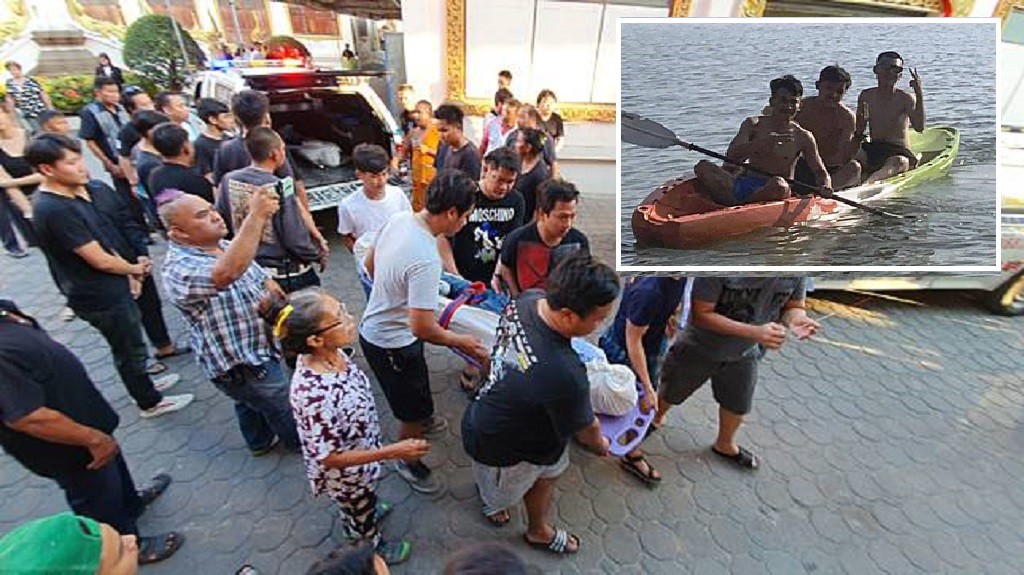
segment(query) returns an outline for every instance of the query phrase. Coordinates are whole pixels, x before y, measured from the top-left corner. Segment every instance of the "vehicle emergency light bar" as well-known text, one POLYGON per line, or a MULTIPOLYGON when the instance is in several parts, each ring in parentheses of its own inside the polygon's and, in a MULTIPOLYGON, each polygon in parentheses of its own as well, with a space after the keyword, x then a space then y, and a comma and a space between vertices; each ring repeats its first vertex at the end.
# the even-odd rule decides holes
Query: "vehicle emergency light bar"
POLYGON ((221 59, 211 60, 210 68, 216 70, 222 70, 234 68, 263 68, 272 67, 295 68, 307 68, 306 60, 299 58, 290 58, 288 59, 259 59, 255 60, 233 59, 235 60, 221 59))

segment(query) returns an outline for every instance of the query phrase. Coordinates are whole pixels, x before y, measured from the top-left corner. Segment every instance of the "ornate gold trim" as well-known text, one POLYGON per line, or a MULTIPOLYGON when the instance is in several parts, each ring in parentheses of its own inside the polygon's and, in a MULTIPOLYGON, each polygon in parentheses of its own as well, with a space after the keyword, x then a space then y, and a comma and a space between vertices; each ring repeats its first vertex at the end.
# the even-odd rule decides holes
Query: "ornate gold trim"
POLYGON ((692 0, 672 0, 669 13, 669 17, 689 17, 692 3, 692 0))
POLYGON ((741 10, 740 16, 745 17, 762 17, 766 8, 767 0, 745 0, 741 10))
MULTIPOLYGON (((446 52, 445 65, 447 96, 449 101, 461 104, 465 112, 470 115, 485 115, 494 105, 488 98, 466 98, 466 48, 465 44, 466 0, 447 0, 446 5, 446 52)), ((559 104, 560 113, 565 121, 590 121, 611 123, 616 121, 616 104, 563 102, 559 104)))
POLYGON ((1001 18, 1004 25, 1012 8, 1019 8, 1024 9, 1024 0, 1000 0, 993 12, 993 17, 1001 18))
POLYGON ((953 17, 968 17, 973 9, 976 0, 953 0, 953 17))

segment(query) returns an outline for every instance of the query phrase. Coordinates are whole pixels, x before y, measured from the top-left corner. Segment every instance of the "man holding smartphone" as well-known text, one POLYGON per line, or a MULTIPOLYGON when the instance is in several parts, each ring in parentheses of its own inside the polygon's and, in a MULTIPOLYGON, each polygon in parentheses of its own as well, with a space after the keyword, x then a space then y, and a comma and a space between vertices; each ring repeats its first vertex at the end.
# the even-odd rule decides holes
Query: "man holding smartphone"
POLYGON ((267 127, 258 127, 248 131, 244 143, 253 161, 250 166, 227 173, 221 181, 216 200, 216 206, 232 234, 238 229, 248 213, 249 197, 259 189, 271 189, 279 196, 281 208, 278 214, 270 220, 264 230, 255 260, 267 270, 286 292, 290 292, 321 284, 314 265, 319 264, 322 273, 326 262, 326 255, 314 243, 304 221, 295 191, 295 182, 291 177, 280 178, 274 174, 287 160, 284 142, 275 131, 267 127))

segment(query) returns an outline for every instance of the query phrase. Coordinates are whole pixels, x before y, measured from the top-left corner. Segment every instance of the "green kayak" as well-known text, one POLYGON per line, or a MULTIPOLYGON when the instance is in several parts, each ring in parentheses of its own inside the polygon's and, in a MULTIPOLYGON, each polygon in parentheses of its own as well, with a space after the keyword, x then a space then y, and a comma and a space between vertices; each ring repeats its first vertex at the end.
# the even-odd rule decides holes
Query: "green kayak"
POLYGON ((909 138, 909 147, 917 156, 919 160, 918 166, 914 169, 877 183, 858 186, 840 191, 838 195, 854 200, 879 199, 911 185, 937 178, 945 174, 956 159, 959 149, 960 135, 958 129, 946 126, 934 126, 926 129, 922 132, 910 131, 909 138))

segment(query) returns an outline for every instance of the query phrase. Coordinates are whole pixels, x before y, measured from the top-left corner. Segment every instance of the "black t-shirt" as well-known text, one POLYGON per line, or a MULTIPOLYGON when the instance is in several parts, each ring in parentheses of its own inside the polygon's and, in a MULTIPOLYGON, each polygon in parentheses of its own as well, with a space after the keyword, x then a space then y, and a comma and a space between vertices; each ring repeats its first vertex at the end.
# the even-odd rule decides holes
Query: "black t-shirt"
POLYGON ((525 461, 537 465, 551 465, 557 462, 572 436, 592 423, 594 416, 590 402, 588 373, 568 339, 551 329, 540 317, 537 308, 542 292, 536 290, 523 293, 512 305, 507 306, 500 319, 488 379, 466 410, 462 422, 463 446, 470 457, 482 464, 495 467, 509 467, 525 461))
POLYGON ((108 252, 116 253, 115 224, 102 216, 93 204, 79 198, 69 198, 41 190, 35 196, 33 224, 39 244, 45 255, 54 280, 68 300, 68 305, 75 311, 101 311, 131 301, 128 282, 126 276, 110 274, 97 270, 73 251, 95 240, 108 252))
MULTIPOLYGON (((80 424, 97 429, 108 434, 112 433, 119 423, 118 416, 93 385, 80 361, 68 349, 54 341, 38 325, 23 325, 8 317, 0 317, 0 446, 33 473, 50 478, 83 469, 92 459, 87 449, 50 442, 13 430, 6 424, 18 420, 40 408, 45 407, 59 412, 80 424)), ((0 300, 0 310, 17 313, 17 308, 10 302, 0 300)))
POLYGON ((130 158, 131 153, 134 148, 143 138, 131 123, 127 123, 121 127, 117 137, 120 143, 119 155, 126 158, 130 158))
POLYGON ((221 144, 226 139, 214 139, 204 134, 200 134, 194 142, 195 158, 195 167, 202 176, 214 172, 214 159, 221 144))
MULTIPOLYGON (((112 149, 111 144, 101 128, 100 124, 95 115, 94 107, 92 105, 84 107, 80 113, 80 119, 79 138, 88 141, 95 141, 110 161, 115 163, 118 161, 117 150, 112 149)), ((104 107, 101 113, 110 115, 120 134, 120 130, 126 123, 122 124, 119 115, 104 107)), ((123 109, 118 105, 117 110, 119 111, 123 109)), ((128 148, 129 152, 132 148, 128 148)))
POLYGON ((477 147, 471 142, 467 141, 466 145, 459 149, 455 150, 450 148, 443 161, 442 169, 457 169, 466 173, 475 180, 479 180, 481 175, 481 162, 477 147))
MULTIPOLYGON (((219 184, 224 175, 230 172, 251 166, 252 159, 245 146, 243 137, 239 136, 222 142, 215 155, 213 166, 214 182, 219 184)), ((297 181, 302 179, 295 176, 290 153, 288 159, 274 174, 281 179, 291 177, 297 181)))
POLYGON ((504 198, 497 200, 490 199, 481 192, 476 195, 475 207, 466 224, 451 240, 453 256, 460 275, 469 281, 491 282, 504 239, 513 231, 521 226, 526 212, 522 196, 513 189, 504 198))
POLYGON ((504 267, 511 271, 520 292, 532 289, 543 289, 546 285, 546 280, 551 270, 568 257, 578 253, 589 254, 589 242, 586 236, 576 228, 571 228, 559 244, 553 248, 548 246, 541 240, 536 221, 514 231, 506 237, 501 253, 500 260, 504 267))
POLYGON ((548 120, 541 120, 539 127, 549 136, 552 138, 564 137, 564 126, 563 121, 560 115, 556 113, 552 113, 548 120))
POLYGON ((115 251, 130 261, 135 261, 138 256, 149 256, 147 241, 149 237, 148 231, 132 214, 129 199, 125 194, 121 194, 102 181, 98 180, 90 180, 86 185, 93 205, 100 214, 106 219, 115 251))
POLYGON ((149 179, 152 171, 164 163, 161 156, 150 152, 139 149, 135 155, 134 164, 139 181, 145 188, 151 199, 156 197, 149 185, 149 179))
POLYGON ((195 168, 172 163, 165 163, 153 169, 149 176, 147 188, 156 198, 164 189, 177 189, 201 197, 209 202, 214 204, 214 195, 212 185, 195 168))
POLYGON ((532 221, 537 204, 537 188, 550 177, 550 170, 546 163, 540 159, 530 171, 524 174, 520 174, 515 182, 514 189, 522 195, 525 203, 525 221, 532 221))

